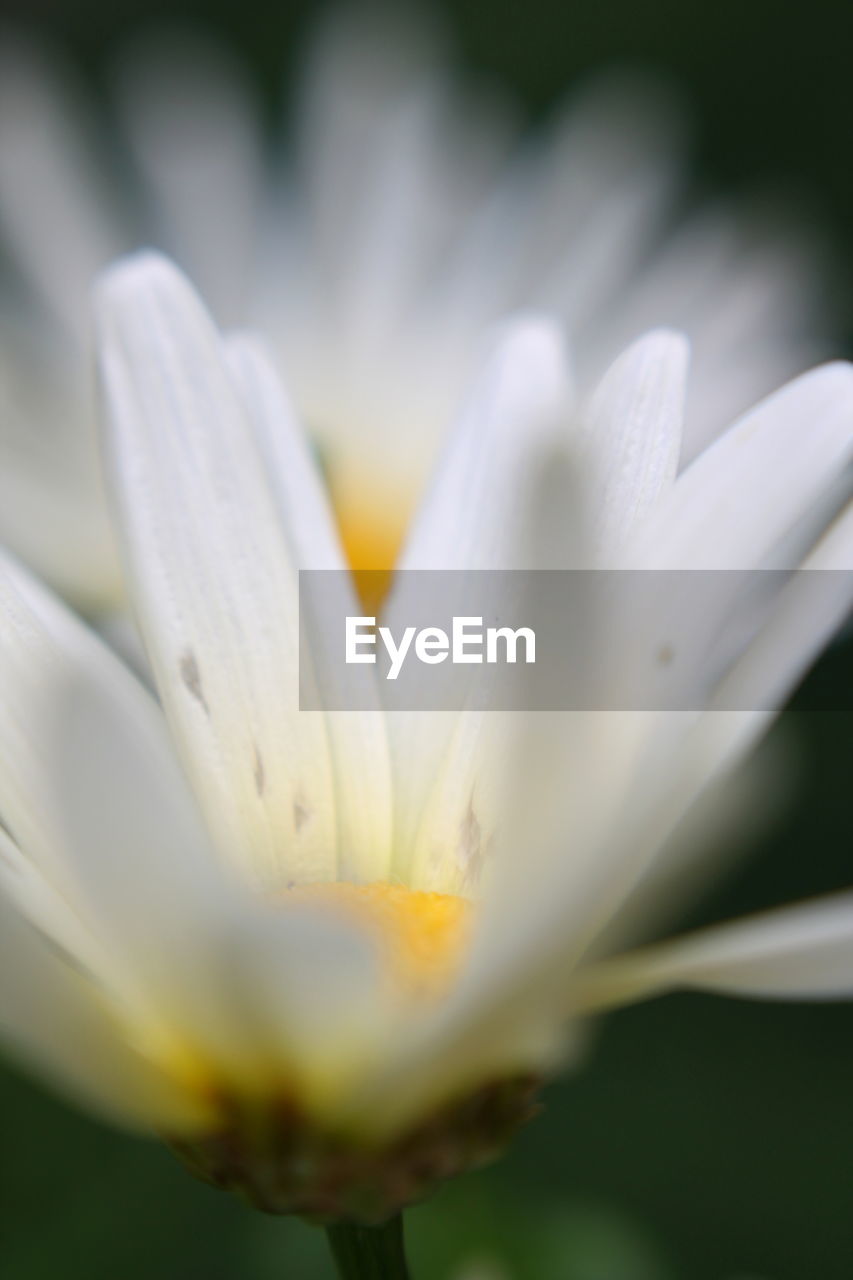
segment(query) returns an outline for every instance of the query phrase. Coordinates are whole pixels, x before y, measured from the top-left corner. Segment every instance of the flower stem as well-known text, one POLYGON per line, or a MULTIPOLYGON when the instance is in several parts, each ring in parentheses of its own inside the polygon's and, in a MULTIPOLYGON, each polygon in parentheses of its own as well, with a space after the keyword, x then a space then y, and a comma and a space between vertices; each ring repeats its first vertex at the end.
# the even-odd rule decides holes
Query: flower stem
POLYGON ((327 1235, 341 1280, 410 1280, 404 1247, 402 1214, 398 1214, 379 1226, 362 1226, 354 1224, 339 1224, 327 1227, 327 1235))

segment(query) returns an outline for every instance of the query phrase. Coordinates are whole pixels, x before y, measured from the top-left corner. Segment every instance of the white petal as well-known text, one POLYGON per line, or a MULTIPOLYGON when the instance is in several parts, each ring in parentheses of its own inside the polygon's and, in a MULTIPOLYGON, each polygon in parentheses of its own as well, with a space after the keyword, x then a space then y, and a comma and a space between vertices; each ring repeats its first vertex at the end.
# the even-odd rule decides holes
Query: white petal
MULTIPOLYGON (((398 730, 397 757, 403 786, 406 766, 422 770, 429 787, 406 874, 417 887, 476 896, 485 872, 491 879, 492 897, 499 879, 508 903, 517 904, 518 894, 539 872, 525 831, 525 858, 513 857, 511 866, 494 866, 496 840, 520 783, 513 772, 506 778, 508 753, 513 761, 527 715, 489 709, 393 717, 392 732, 398 730), (407 725, 410 741, 404 742, 398 721, 407 725), (432 748, 434 764, 423 764, 427 748, 432 748)), ((581 492, 577 464, 560 446, 548 449, 538 460, 538 474, 518 475, 520 497, 527 509, 519 531, 517 553, 523 561, 540 569, 574 568, 585 562, 581 492)), ((595 646, 587 643, 601 623, 588 603, 578 610, 571 598, 546 604, 550 626, 565 626, 566 652, 572 651, 573 676, 579 687, 587 688, 597 657, 595 646)), ((539 573, 530 573, 515 581, 513 608, 537 634, 543 602, 539 573)), ((486 585, 481 603, 473 606, 474 614, 485 613, 497 602, 486 585)), ((466 610, 477 597, 474 581, 469 576, 463 584, 467 594, 466 610)), ((525 707, 524 691, 515 694, 514 707, 525 707)), ((439 589, 439 604, 445 608, 446 585, 439 589)))
POLYGON ((127 235, 116 212, 114 196, 104 178, 85 105, 67 69, 50 61, 41 50, 7 38, 0 53, 0 224, 32 285, 68 333, 82 340, 88 329, 87 293, 93 274, 127 247, 127 235))
POLYGON ((102 643, 19 567, 2 557, 0 564, 0 663, 3 693, 0 727, 0 814, 13 842, 7 852, 8 892, 31 919, 84 962, 107 972, 111 983, 140 1005, 174 990, 175 965, 197 948, 201 934, 222 911, 220 883, 209 843, 170 745, 163 716, 149 694, 102 643))
POLYGON ((587 499, 594 531, 608 548, 623 542, 674 483, 680 453, 689 348, 683 336, 661 330, 642 337, 618 359, 603 378, 583 416, 584 440, 591 462, 590 492, 587 499))
POLYGON ((0 450, 4 459, 0 475, 0 540, 80 608, 95 611, 120 599, 120 573, 101 487, 95 440, 95 424, 88 363, 73 342, 56 342, 56 334, 40 312, 23 308, 10 289, 5 307, 0 300, 0 450))
POLYGON ((120 64, 117 85, 122 116, 134 157, 149 188, 161 232, 158 242, 181 261, 221 322, 243 322, 252 277, 262 183, 260 127, 251 88, 239 64, 231 60, 226 50, 197 36, 174 32, 132 42, 120 64))
MULTIPOLYGON (((418 514, 398 565, 399 570, 453 570, 459 574, 460 614, 471 585, 463 571, 521 568, 526 550, 522 544, 524 505, 542 458, 564 424, 568 391, 560 341, 556 330, 544 322, 528 320, 511 325, 495 349, 449 439, 424 503, 418 514)), ((486 842, 491 819, 469 813, 477 791, 475 772, 478 760, 476 742, 484 728, 481 715, 460 718, 454 713, 394 712, 389 727, 395 771, 396 837, 400 874, 408 874, 407 859, 414 857, 421 867, 436 866, 434 849, 449 851, 470 849, 468 833, 477 831, 473 862, 478 865, 480 838, 486 842), (445 770, 445 757, 454 742, 458 768, 445 770), (448 813, 442 794, 446 782, 451 782, 452 802, 448 813)), ((393 587, 385 612, 386 623, 397 635, 399 618, 409 621, 423 608, 423 585, 416 574, 405 573, 393 587)), ((442 593, 442 607, 447 607, 446 591, 442 593)))
POLYGON ((26 856, 4 830, 0 829, 0 896, 17 910, 21 917, 87 970, 108 971, 108 960, 103 948, 77 912, 34 860, 26 856))
POLYGON ((48 794, 60 703, 74 687, 100 699, 110 715, 103 727, 108 739, 104 751, 105 773, 101 784, 109 795, 127 761, 116 757, 116 741, 137 737, 140 752, 148 752, 148 767, 136 760, 140 790, 151 813, 139 836, 142 842, 156 830, 161 820, 185 844, 187 859, 197 850, 200 829, 191 837, 193 818, 180 773, 173 762, 163 720, 152 699, 100 640, 6 555, 0 557, 0 660, 3 668, 3 721, 0 727, 0 815, 13 838, 61 887, 67 884, 67 867, 63 860, 62 820, 48 794), (157 790, 145 793, 148 782, 157 790))
POLYGON ((104 1007, 122 1011, 112 1035, 127 1038, 170 1071, 189 1055, 205 1068, 257 1081, 275 1057, 286 1072, 311 1055, 327 1055, 332 1034, 352 1039, 359 994, 371 991, 371 958, 340 922, 298 917, 278 903, 255 900, 244 885, 221 874, 166 736, 164 719, 152 699, 99 640, 20 569, 0 560, 0 680, 4 693, 0 732, 0 816, 21 844, 0 830, 0 893, 65 961, 90 975, 104 1007), (321 1011, 333 1025, 318 1028, 321 1011))
POLYGON ((538 267, 531 281, 539 305, 555 309, 568 323, 572 333, 581 334, 601 307, 620 308, 622 289, 640 265, 680 182, 680 110, 659 81, 610 73, 593 80, 576 101, 570 101, 553 139, 542 183, 536 194, 539 206, 526 229, 530 256, 538 267))
POLYGON ((598 966, 579 976, 575 1001, 586 1008, 621 1003, 684 986, 753 997, 850 998, 853 994, 853 893, 847 892, 723 925, 598 966))
MULTIPOLYGON (((373 134, 362 136, 363 160, 346 195, 347 245, 339 271, 323 282, 328 292, 329 322, 340 329, 344 367, 354 374, 366 359, 381 360, 399 338, 401 327, 412 323, 412 309, 419 305, 443 247, 442 236, 453 215, 452 201, 458 194, 450 162, 458 142, 448 125, 456 120, 439 79, 426 77, 422 83, 408 84, 398 100, 389 101, 373 126, 373 134)), ((357 112, 354 102, 346 103, 348 120, 357 112)), ((352 167, 354 157, 351 150, 346 163, 352 167)))
POLYGON ((288 377, 304 416, 324 446, 340 509, 372 507, 377 490, 387 528, 391 494, 401 534, 434 456, 440 430, 456 407, 460 380, 469 374, 472 342, 479 337, 479 324, 468 330, 462 345, 445 352, 445 327, 427 313, 451 243, 491 179, 506 136, 504 103, 483 102, 481 93, 460 100, 441 60, 433 57, 435 15, 387 10, 376 23, 365 11, 332 14, 306 59, 307 81, 295 104, 296 168, 286 210, 277 217, 272 238, 281 253, 283 223, 290 231, 283 271, 290 284, 284 294, 276 286, 280 273, 267 273, 264 331, 281 337, 288 377))
POLYGON ((659 324, 674 327, 688 334, 693 351, 682 464, 692 461, 732 420, 794 375, 816 363, 827 349, 814 341, 820 325, 816 287, 818 272, 800 243, 779 235, 765 216, 751 217, 749 208, 706 207, 673 229, 634 275, 621 280, 616 306, 611 298, 577 337, 578 362, 587 377, 595 378, 610 359, 637 334, 659 324))
MULTIPOLYGON (((713 691, 760 632, 773 610, 782 578, 758 573, 799 541, 799 533, 817 517, 832 518, 826 499, 836 491, 847 460, 853 453, 853 368, 837 363, 812 372, 753 410, 685 471, 648 521, 630 552, 630 566, 659 572, 626 574, 626 621, 611 637, 611 645, 624 654, 623 673, 629 700, 639 693, 649 706, 690 708, 711 703, 721 709, 760 710, 767 702, 723 685, 717 698, 713 691)), ((826 593, 812 574, 804 574, 792 590, 826 593)), ((799 622, 805 627, 812 612, 807 608, 799 622)))
POLYGON ((118 1121, 136 1127, 156 1127, 166 1132, 181 1132, 199 1127, 208 1119, 205 1101, 150 1061, 132 1044, 131 1036, 93 983, 46 939, 34 930, 0 895, 0 1034, 14 1052, 75 1098, 118 1121))
POLYGON ((375 210, 377 176, 394 171, 387 161, 398 152, 397 124, 413 101, 428 95, 436 83, 432 56, 435 32, 430 15, 385 11, 379 23, 368 13, 341 9, 319 26, 318 37, 303 62, 306 73, 296 108, 298 176, 305 194, 307 235, 321 285, 335 298, 346 297, 358 264, 360 242, 366 241, 370 253, 370 216, 375 210))
POLYGON ((345 615, 355 616, 361 612, 339 542, 328 500, 306 439, 297 422, 269 357, 259 344, 243 336, 229 342, 229 358, 252 423, 292 557, 301 570, 323 571, 320 577, 304 578, 301 606, 306 615, 313 605, 317 614, 303 624, 310 628, 320 694, 332 709, 327 716, 335 779, 340 848, 339 874, 346 879, 367 882, 388 877, 391 854, 391 789, 387 739, 371 668, 358 667, 356 679, 341 687, 338 647, 332 642, 331 625, 345 615), (366 711, 339 709, 349 707, 374 707, 366 711))
POLYGON ((107 465, 117 506, 131 593, 161 695, 214 840, 226 856, 273 880, 334 878, 338 866, 333 776, 323 715, 298 710, 299 635, 296 575, 245 410, 238 396, 218 334, 186 281, 163 259, 147 256, 119 265, 104 277, 99 296, 102 381, 105 401, 107 465))
MULTIPOLYGON (((181 987, 174 960, 192 949, 197 924, 207 912, 213 868, 204 834, 166 739, 164 722, 151 698, 102 643, 5 556, 0 562, 0 659, 3 711, 0 721, 0 815, 11 836, 3 835, 3 899, 21 920, 4 921, 2 941, 19 937, 31 975, 3 962, 3 1005, 11 1034, 40 1056, 63 1058, 62 1038, 68 1036, 67 1057, 78 1088, 86 1086, 90 1030, 95 1039, 92 1087, 101 1092, 123 1056, 135 1058, 127 1043, 143 1023, 147 1034, 162 1036, 166 1007, 155 1010, 154 980, 160 965, 159 996, 181 987), (97 725, 65 715, 70 695, 89 708, 98 707, 97 725), (101 995, 80 993, 75 966, 90 973, 101 995), (132 1024, 109 1026, 106 1009, 112 999, 132 1024), (70 1034, 70 1023, 80 1019, 79 1036, 70 1034), (37 984, 31 998, 26 991, 29 978, 37 984)), ((124 1087, 120 1073, 107 1091, 112 1107, 120 1106, 124 1087)))
POLYGON ((188 1024, 238 1084, 273 1093, 289 1083, 305 1105, 330 1103, 334 1094, 344 1091, 366 1057, 376 1053, 386 1017, 388 988, 383 980, 374 938, 333 910, 288 903, 286 891, 280 901, 247 903, 216 939, 207 963, 208 1000, 202 1019, 189 1012, 188 1024))
POLYGON ((778 708, 824 647, 841 628, 853 607, 853 502, 849 502, 818 542, 788 585, 782 590, 763 629, 717 689, 714 702, 715 706, 772 711, 778 708))
POLYGON ((328 497, 309 443, 270 356, 262 341, 251 335, 240 333, 226 339, 226 354, 248 414, 277 508, 283 532, 289 543, 294 561, 300 569, 339 571, 347 567, 328 497))
POLYGON ((853 455, 853 367, 840 361, 806 373, 755 408, 733 426, 683 473, 653 523, 640 554, 639 565, 661 569, 742 570, 759 567, 775 546, 821 497, 853 455))
MULTIPOLYGON (((57 449, 51 462, 39 457, 14 455, 14 442, 7 437, 2 441, 3 465, 0 474, 0 540, 79 610, 96 615, 105 608, 116 608, 122 599, 120 569, 101 491, 86 478, 74 476, 67 466, 63 472, 57 449)), ((29 431, 31 436, 45 423, 29 421, 29 431)), ((56 407, 56 413, 68 412, 66 404, 56 407)))
POLYGON ((363 1035, 375 983, 373 950, 359 931, 336 917, 288 909, 286 902, 250 893, 246 884, 221 873, 193 813, 186 813, 184 779, 157 766, 150 744, 130 717, 116 717, 116 705, 93 686, 54 691, 53 765, 43 785, 46 797, 55 796, 68 855, 99 950, 74 951, 121 1001, 145 1036, 169 1063, 171 1048, 197 1062, 216 1081, 257 1088, 276 1084, 316 1062, 325 1069, 363 1035))
MULTIPOLYGON (((716 751, 707 743, 701 767, 706 781, 626 899, 596 939, 588 955, 591 959, 613 955, 659 936, 678 919, 682 910, 720 882, 766 830, 784 819, 797 788, 797 753, 784 728, 761 743, 757 750, 745 753, 745 736, 736 723, 740 718, 732 714, 728 745, 716 734, 716 751)), ((699 752, 699 743, 688 742, 685 751, 699 752)), ((767 727, 766 718, 759 718, 762 733, 767 727)), ((727 718, 720 714, 713 718, 722 722, 727 718)))
POLYGON ((458 421, 453 428, 422 506, 417 515, 399 563, 399 569, 474 570, 517 568, 520 508, 525 498, 524 477, 533 475, 547 446, 557 438, 568 414, 570 389, 560 334, 556 326, 543 319, 521 318, 508 324, 497 340, 458 421))
POLYGON ((443 327, 449 351, 486 325, 521 304, 557 311, 579 336, 587 314, 599 307, 640 256, 672 185, 674 168, 671 150, 673 116, 658 100, 657 86, 620 82, 616 77, 602 77, 565 105, 545 138, 522 148, 490 199, 462 231, 461 245, 444 278, 443 327))

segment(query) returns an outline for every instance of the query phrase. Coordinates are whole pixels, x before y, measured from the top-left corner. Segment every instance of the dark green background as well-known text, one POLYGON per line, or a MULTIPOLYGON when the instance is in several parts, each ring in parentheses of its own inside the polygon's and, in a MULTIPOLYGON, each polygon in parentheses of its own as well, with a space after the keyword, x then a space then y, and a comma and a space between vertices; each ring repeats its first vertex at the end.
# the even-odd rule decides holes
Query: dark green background
MULTIPOLYGON (((667 999, 614 1016, 604 1025, 584 1070, 548 1091, 545 1112, 494 1171, 464 1179, 410 1217, 412 1255, 419 1280, 445 1280, 464 1259, 499 1257, 517 1280, 845 1280, 853 1276, 853 1010, 844 1005, 787 1008, 687 996, 667 999)), ((810 199, 824 221, 838 266, 832 277, 841 349, 852 350, 853 310, 849 279, 853 215, 851 47, 853 10, 848 0, 777 3, 602 0, 560 4, 559 0, 461 0, 448 4, 466 60, 505 76, 536 115, 580 73, 607 60, 638 59, 663 68, 687 93, 695 109, 697 172, 714 189, 784 184, 810 199)), ((131 1280, 310 1280, 330 1274, 320 1235, 293 1222, 265 1219, 190 1180, 163 1149, 104 1130, 9 1071, 0 1077, 0 1270, 2 1280, 124 1276, 131 1280)), ((804 711, 786 718, 800 749, 800 783, 784 814, 694 920, 714 918, 853 882, 850 714, 804 711)), ((315 7, 304 3, 174 4, 97 0, 19 2, 3 11, 37 20, 73 49, 96 75, 114 37, 157 14, 202 15, 244 50, 270 92, 302 26, 315 7)), ((848 639, 813 674, 808 705, 850 704, 853 645, 848 639)))

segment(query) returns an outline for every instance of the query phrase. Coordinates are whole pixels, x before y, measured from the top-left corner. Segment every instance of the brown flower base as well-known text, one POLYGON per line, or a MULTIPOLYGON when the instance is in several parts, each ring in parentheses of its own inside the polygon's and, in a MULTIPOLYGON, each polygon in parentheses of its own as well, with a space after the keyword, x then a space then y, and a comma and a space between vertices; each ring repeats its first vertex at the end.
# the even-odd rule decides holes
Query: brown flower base
POLYGON ((191 1172, 209 1184, 237 1193, 256 1208, 271 1214, 295 1214, 318 1223, 348 1222, 376 1224, 425 1197, 444 1180, 493 1160, 500 1154, 518 1129, 539 1110, 535 1100, 540 1080, 524 1075, 489 1085, 449 1105, 383 1148, 369 1147, 338 1136, 319 1133, 291 1105, 281 1102, 251 1116, 234 1106, 223 1128, 199 1140, 166 1141, 191 1172))

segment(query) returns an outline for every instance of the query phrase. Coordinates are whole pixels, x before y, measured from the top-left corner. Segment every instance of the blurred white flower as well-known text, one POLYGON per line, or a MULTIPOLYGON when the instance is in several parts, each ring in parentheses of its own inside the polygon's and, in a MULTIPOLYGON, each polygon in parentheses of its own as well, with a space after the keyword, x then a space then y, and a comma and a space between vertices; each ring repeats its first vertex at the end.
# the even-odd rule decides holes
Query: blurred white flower
POLYGON ((510 1280, 508 1271, 504 1267, 488 1262, 477 1262, 466 1265, 456 1275, 456 1280, 510 1280))
POLYGON ((91 445, 87 292, 92 275, 120 252, 153 243, 182 263, 223 324, 249 326, 268 334, 300 415, 320 448, 350 560, 365 567, 388 568, 479 353, 485 328, 519 307, 551 310, 569 329, 578 388, 588 392, 626 343, 659 324, 688 332, 695 352, 681 462, 686 462, 740 411, 813 361, 818 330, 815 278, 802 247, 761 219, 718 206, 685 214, 679 112, 655 83, 604 77, 574 95, 536 135, 517 143, 508 106, 497 93, 455 82, 434 30, 386 11, 378 21, 357 8, 322 24, 305 64, 285 146, 265 146, 257 104, 242 68, 199 36, 140 41, 129 47, 115 74, 117 134, 107 140, 70 72, 38 50, 7 42, 0 67, 0 230, 23 291, 2 300, 0 537, 76 604, 90 611, 110 608, 120 591, 91 445))
MULTIPOLYGON (((345 565, 322 483, 301 428, 264 353, 248 339, 223 340, 184 279, 163 259, 146 255, 119 265, 104 278, 98 300, 107 475, 130 591, 161 701, 159 705, 99 639, 6 556, 0 572, 0 816, 0 1027, 18 1052, 96 1108, 170 1137, 201 1175, 246 1193, 264 1208, 371 1219, 422 1193, 431 1182, 490 1154, 526 1113, 529 1085, 569 1057, 590 1011, 681 985, 754 995, 841 996, 853 992, 853 895, 842 895, 616 958, 601 957, 601 937, 653 892, 690 835, 690 815, 714 783, 736 768, 849 607, 852 574, 794 576, 769 604, 763 625, 736 652, 704 649, 690 670, 698 711, 511 716, 516 766, 499 796, 487 771, 495 722, 486 714, 299 711, 296 570, 345 565)), ((678 335, 650 333, 617 361, 591 399, 576 398, 567 382, 559 331, 543 320, 512 323, 485 363, 450 436, 400 563, 411 568, 620 563, 628 546, 638 567, 750 568, 761 564, 819 509, 853 450, 853 370, 839 363, 809 373, 751 410, 678 477, 687 349, 678 335), (577 512, 595 511, 593 541, 576 538, 577 512)), ((639 683, 658 679, 637 639, 695 624, 709 638, 725 633, 732 602, 711 595, 702 618, 656 617, 586 616, 587 653, 614 655, 639 683)), ((795 562, 816 570, 852 567, 853 505, 808 534, 795 562)))

